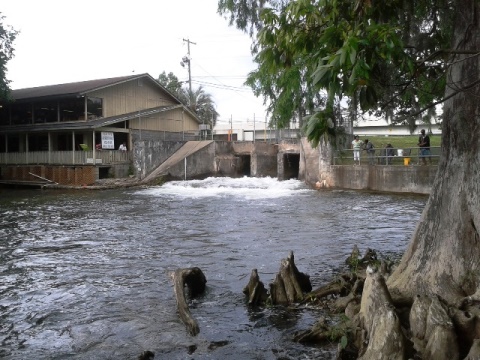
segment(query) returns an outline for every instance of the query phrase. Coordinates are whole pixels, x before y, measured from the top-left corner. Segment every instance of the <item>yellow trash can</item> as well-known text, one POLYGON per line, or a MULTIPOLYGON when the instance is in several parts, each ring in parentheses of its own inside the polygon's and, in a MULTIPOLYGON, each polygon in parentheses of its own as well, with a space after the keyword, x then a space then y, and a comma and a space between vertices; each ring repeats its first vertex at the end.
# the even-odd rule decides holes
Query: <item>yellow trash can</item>
POLYGON ((407 166, 411 163, 410 162, 411 158, 406 158, 408 157, 404 158, 404 165, 407 166))

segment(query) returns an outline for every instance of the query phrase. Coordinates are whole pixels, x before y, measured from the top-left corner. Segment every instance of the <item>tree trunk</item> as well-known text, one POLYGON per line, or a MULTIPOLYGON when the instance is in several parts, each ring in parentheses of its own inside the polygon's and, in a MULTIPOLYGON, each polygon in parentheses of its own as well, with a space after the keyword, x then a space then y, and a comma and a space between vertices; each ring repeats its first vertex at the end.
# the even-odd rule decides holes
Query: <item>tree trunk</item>
MULTIPOLYGON (((458 303, 461 299, 474 293, 479 285, 480 263, 480 207, 479 203, 480 187, 480 85, 475 83, 480 77, 480 59, 479 55, 457 55, 450 60, 451 66, 448 72, 446 95, 447 100, 444 105, 444 118, 442 136, 442 152, 436 179, 433 185, 429 199, 406 252, 403 257, 400 264, 388 280, 387 284, 394 298, 412 299, 416 293, 436 294, 451 304, 458 303), (461 87, 465 90, 456 93, 461 87)), ((475 0, 457 0, 456 5, 456 20, 452 48, 458 51, 480 51, 480 3, 475 0)))

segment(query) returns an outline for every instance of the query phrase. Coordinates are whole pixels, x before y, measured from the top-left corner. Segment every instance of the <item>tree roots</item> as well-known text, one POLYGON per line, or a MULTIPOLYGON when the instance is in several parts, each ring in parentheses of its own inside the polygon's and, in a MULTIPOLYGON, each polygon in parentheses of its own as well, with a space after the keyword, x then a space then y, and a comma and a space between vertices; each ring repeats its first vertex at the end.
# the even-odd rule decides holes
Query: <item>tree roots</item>
MULTIPOLYGON (((257 270, 253 269, 248 283, 243 290, 249 306, 305 304, 315 304, 325 307, 332 313, 340 314, 330 320, 322 318, 310 329, 294 334, 294 341, 305 343, 339 342, 337 360, 358 359, 367 360, 382 359, 469 360, 480 359, 480 291, 464 299, 457 305, 448 304, 439 296, 418 294, 412 299, 392 298, 385 279, 389 276, 393 263, 378 260, 375 252, 369 249, 362 258, 358 249, 356 246, 346 261, 349 271, 338 276, 330 282, 312 291, 309 276, 299 271, 295 265, 293 251, 287 258, 282 260, 280 268, 268 291, 260 280, 257 270)), ((188 269, 177 269, 174 274, 175 292, 179 314, 189 333, 194 336, 199 333, 198 324, 189 311, 184 290, 186 284, 192 297, 205 291, 206 278, 198 267, 188 269)))

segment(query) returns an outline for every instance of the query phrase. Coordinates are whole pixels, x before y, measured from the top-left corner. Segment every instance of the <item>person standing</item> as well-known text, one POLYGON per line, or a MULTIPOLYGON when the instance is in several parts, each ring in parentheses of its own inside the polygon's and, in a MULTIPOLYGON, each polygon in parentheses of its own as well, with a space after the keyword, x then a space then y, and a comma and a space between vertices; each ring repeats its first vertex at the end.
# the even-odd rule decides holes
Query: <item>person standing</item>
POLYGON ((373 143, 371 141, 370 143, 368 139, 365 139, 364 143, 364 149, 366 150, 369 162, 369 165, 374 165, 375 163, 374 159, 375 151, 373 143))
POLYGON ((354 159, 354 164, 359 165, 360 165, 360 152, 362 148, 362 141, 360 140, 358 135, 357 134, 352 142, 353 155, 354 159))
POLYGON ((118 150, 123 151, 127 151, 126 143, 125 142, 120 145, 118 150))
POLYGON ((393 146, 389 143, 388 143, 385 148, 386 150, 386 163, 387 165, 392 164, 392 161, 395 154, 393 146))
POLYGON ((425 134, 425 130, 423 128, 421 131, 420 137, 419 135, 418 145, 420 149, 420 156, 423 165, 426 165, 426 158, 428 157, 430 165, 431 163, 430 143, 430 139, 429 136, 425 134))

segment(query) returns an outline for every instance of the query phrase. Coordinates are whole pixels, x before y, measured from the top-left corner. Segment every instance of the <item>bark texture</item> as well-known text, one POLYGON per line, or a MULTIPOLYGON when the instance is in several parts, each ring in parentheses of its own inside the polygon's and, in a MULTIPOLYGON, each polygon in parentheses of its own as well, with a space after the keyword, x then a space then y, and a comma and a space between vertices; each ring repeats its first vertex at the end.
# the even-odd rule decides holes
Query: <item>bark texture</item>
POLYGON ((270 291, 266 290, 263 283, 260 280, 257 270, 253 268, 250 278, 249 283, 244 287, 243 292, 248 298, 248 305, 262 305, 267 301, 274 305, 286 305, 300 302, 303 300, 306 293, 312 290, 309 275, 303 273, 298 270, 295 264, 293 251, 291 251, 288 257, 281 261, 280 269, 274 280, 270 285, 270 291))
POLYGON ((289 256, 285 259, 282 260, 280 269, 274 281, 270 286, 270 294, 273 304, 289 304, 302 301, 304 298, 304 293, 311 291, 312 287, 310 281, 309 276, 299 271, 295 265, 293 252, 290 252, 289 256))
MULTIPOLYGON (((445 96, 449 99, 444 103, 444 117, 442 133, 442 151, 436 179, 432 187, 431 194, 408 248, 400 264, 387 283, 393 298, 414 298, 418 293, 442 297, 448 304, 454 304, 477 291, 480 268, 480 201, 480 103, 479 99, 480 93, 480 56, 468 54, 457 54, 448 62, 452 64, 449 69, 445 96)), ((478 51, 480 46, 480 4, 477 0, 457 0, 454 37, 452 48, 458 52, 465 51, 478 51)))
POLYGON ((243 292, 248 298, 248 304, 252 306, 264 304, 263 303, 267 300, 268 296, 268 292, 265 288, 263 282, 260 281, 257 269, 253 269, 251 275, 248 285, 244 287, 243 292))
POLYGON ((191 314, 187 303, 185 291, 185 284, 188 288, 190 297, 194 297, 203 292, 207 281, 205 276, 200 268, 196 267, 183 269, 177 269, 174 274, 174 288, 178 311, 180 317, 182 321, 186 326, 188 332, 195 337, 199 332, 199 327, 197 322, 191 314))

